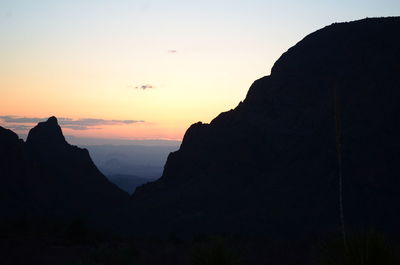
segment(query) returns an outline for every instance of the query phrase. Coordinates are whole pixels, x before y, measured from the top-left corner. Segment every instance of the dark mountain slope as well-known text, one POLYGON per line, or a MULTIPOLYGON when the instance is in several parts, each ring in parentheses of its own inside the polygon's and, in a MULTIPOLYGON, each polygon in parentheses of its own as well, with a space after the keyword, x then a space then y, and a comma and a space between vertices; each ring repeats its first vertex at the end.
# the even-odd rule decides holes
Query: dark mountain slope
POLYGON ((244 101, 233 110, 222 113, 209 124, 195 123, 188 129, 179 150, 169 155, 162 177, 157 181, 138 187, 132 198, 133 211, 141 218, 132 220, 133 224, 149 225, 153 229, 167 232, 223 232, 247 234, 251 233, 268 235, 272 238, 308 240, 338 231, 340 227, 339 210, 339 188, 335 117, 338 121, 343 169, 343 197, 345 221, 349 230, 372 229, 398 234, 397 224, 400 220, 398 212, 400 180, 400 108, 400 17, 368 19, 347 23, 333 24, 309 35, 281 56, 272 69, 271 74, 254 82, 244 101))
POLYGON ((1 183, 2 206, 1 214, 8 217, 29 216, 37 216, 49 218, 87 218, 95 220, 118 207, 122 207, 128 198, 127 194, 108 181, 104 175, 98 170, 92 161, 87 150, 70 145, 66 142, 56 118, 52 117, 45 122, 40 123, 30 131, 26 143, 19 139, 12 131, 0 128, 0 170, 1 183))

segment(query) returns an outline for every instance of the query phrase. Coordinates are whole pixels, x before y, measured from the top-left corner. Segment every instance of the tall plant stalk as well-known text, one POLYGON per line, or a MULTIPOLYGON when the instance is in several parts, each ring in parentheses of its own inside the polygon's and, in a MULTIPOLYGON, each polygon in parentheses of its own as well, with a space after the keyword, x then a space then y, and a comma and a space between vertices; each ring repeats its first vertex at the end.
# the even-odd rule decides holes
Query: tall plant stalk
POLYGON ((338 88, 335 84, 334 89, 334 106, 335 128, 336 142, 337 164, 338 168, 339 192, 339 207, 341 227, 344 247, 346 252, 348 250, 347 243, 345 225, 344 219, 343 198, 343 182, 342 161, 342 157, 341 150, 342 146, 341 127, 341 116, 340 101, 338 88))

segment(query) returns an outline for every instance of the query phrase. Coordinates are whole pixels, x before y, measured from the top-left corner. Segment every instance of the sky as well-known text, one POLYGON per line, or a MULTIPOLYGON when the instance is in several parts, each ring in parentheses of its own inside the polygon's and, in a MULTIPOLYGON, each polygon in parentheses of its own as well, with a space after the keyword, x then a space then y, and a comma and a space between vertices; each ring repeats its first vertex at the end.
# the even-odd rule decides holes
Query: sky
POLYGON ((282 53, 313 31, 335 22, 351 21, 368 17, 400 15, 400 0, 338 0, 334 1, 310 0, 282 0, 278 1, 258 0, 229 1, 127 0, 92 1, 86 0, 0 0, 0 125, 23 135, 38 122, 54 115, 58 118, 65 134, 72 137, 129 140, 164 139, 181 140, 187 128, 197 121, 208 123, 221 112, 234 108, 246 95, 248 89, 254 80, 269 74, 272 66, 282 53))

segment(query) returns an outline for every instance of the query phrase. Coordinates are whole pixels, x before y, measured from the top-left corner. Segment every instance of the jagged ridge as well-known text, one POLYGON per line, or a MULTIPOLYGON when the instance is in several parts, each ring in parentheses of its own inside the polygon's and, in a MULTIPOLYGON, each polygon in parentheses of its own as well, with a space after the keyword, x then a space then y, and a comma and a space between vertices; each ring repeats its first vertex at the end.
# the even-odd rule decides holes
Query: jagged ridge
POLYGON ((47 121, 41 122, 35 127, 30 130, 26 143, 19 139, 17 135, 11 131, 0 127, 0 175, 2 199, 0 205, 2 215, 12 219, 21 216, 29 216, 51 218, 71 219, 79 217, 98 223, 106 223, 100 218, 107 218, 108 213, 116 208, 124 207, 127 200, 128 195, 106 179, 93 163, 87 150, 74 146, 67 143, 58 124, 56 117, 50 117, 47 121))

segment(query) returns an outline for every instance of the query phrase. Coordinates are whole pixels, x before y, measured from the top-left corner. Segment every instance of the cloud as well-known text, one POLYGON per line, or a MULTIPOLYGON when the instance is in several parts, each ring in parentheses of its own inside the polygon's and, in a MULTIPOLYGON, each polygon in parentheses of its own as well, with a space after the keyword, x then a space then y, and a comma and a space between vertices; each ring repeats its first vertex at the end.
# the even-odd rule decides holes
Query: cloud
POLYGON ((74 130, 79 130, 77 131, 81 130, 96 129, 102 129, 98 127, 85 126, 83 125, 65 125, 61 124, 62 129, 63 128, 66 128, 74 130))
POLYGON ((9 126, 8 124, 4 126, 6 127, 6 128, 11 130, 20 131, 24 131, 28 130, 32 128, 31 126, 18 124, 14 125, 10 124, 9 126))
POLYGON ((38 123, 38 122, 46 120, 45 118, 27 117, 9 116, 0 116, 0 119, 7 123, 38 123))
POLYGON ((172 49, 167 51, 169 53, 173 53, 171 54, 177 53, 177 50, 172 49))
POLYGON ((135 85, 135 89, 143 89, 141 90, 151 89, 155 88, 155 86, 148 84, 144 84, 146 85, 136 86, 135 85))
POLYGON ((113 120, 99 119, 89 118, 73 120, 71 119, 64 119, 66 118, 60 120, 59 122, 62 127, 69 128, 75 130, 76 130, 99 129, 95 127, 97 126, 118 125, 122 125, 138 123, 142 123, 145 121, 141 120, 113 120))
MULTIPOLYGON (((89 118, 75 119, 63 117, 59 117, 58 121, 61 127, 76 130, 101 129, 101 126, 118 125, 125 125, 146 122, 141 120, 114 120, 103 119, 89 118)), ((47 118, 27 117, 12 116, 8 115, 9 116, 0 116, 0 121, 5 124, 9 128, 13 128, 16 130, 25 130, 29 129, 37 123, 43 121, 47 120, 47 118)))

